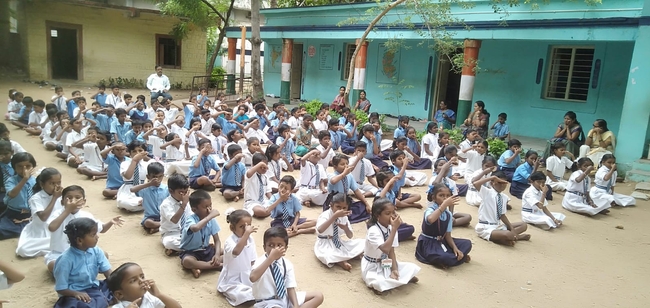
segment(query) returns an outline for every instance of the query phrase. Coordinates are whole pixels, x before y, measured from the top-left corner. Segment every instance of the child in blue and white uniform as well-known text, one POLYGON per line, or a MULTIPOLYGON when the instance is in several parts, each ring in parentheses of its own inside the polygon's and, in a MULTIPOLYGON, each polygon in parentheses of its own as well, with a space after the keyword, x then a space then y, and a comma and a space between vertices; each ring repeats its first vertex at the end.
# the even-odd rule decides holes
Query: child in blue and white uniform
POLYGON ((16 153, 11 159, 11 166, 15 171, 15 175, 8 177, 4 183, 6 194, 4 198, 4 202, 7 208, 0 216, 0 239, 14 238, 19 237, 22 231, 29 222, 31 218, 31 212, 28 201, 33 195, 33 187, 37 183, 33 175, 35 171, 36 162, 33 156, 28 153, 16 153))

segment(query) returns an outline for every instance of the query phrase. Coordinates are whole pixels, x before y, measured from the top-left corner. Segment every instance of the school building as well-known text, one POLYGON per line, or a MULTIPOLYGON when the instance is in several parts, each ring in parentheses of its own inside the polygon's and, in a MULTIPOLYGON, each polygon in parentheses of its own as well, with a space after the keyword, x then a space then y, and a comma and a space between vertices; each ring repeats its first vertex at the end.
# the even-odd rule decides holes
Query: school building
MULTIPOLYGON (((464 58, 478 60, 478 70, 464 69, 462 74, 449 72, 450 65, 428 46, 433 43, 411 28, 424 29, 417 16, 402 5, 389 12, 369 36, 357 59, 353 94, 364 88, 372 104, 372 111, 431 119, 440 100, 445 100, 463 119, 468 115, 472 101, 482 100, 491 114, 490 122, 494 122, 498 113, 507 112, 509 127, 514 134, 539 138, 551 138, 566 112, 573 110, 587 133, 595 119, 604 118, 618 138, 616 152, 620 170, 630 170, 634 161, 647 154, 650 108, 650 65, 647 57, 650 46, 650 0, 608 0, 597 6, 590 6, 581 1, 551 1, 535 9, 527 5, 508 8, 508 15, 495 13, 490 0, 471 0, 473 8, 452 7, 451 13, 464 21, 465 25, 449 25, 447 29, 455 40, 464 41, 464 58), (384 93, 398 91, 411 103, 395 105, 384 93), (397 20, 398 16, 411 16, 412 25, 402 26, 389 23, 397 20), (403 42, 398 51, 387 48, 385 43, 395 37, 403 42)), ((332 101, 341 86, 346 84, 351 56, 371 17, 360 19, 376 2, 368 3, 262 10, 266 23, 260 30, 267 54, 264 61, 265 91, 276 93, 282 89, 284 99, 320 99, 326 102, 332 101), (363 20, 356 23, 340 23, 350 19, 363 20)), ((228 37, 239 37, 240 31, 234 28, 228 30, 228 37)), ((357 97, 350 97, 351 104, 357 97)))
POLYGON ((162 65, 172 84, 181 83, 185 85, 191 84, 193 75, 205 75, 206 59, 206 33, 200 29, 192 30, 186 38, 180 40, 169 35, 177 19, 160 15, 159 11, 153 2, 148 0, 63 0, 57 1, 33 0, 29 1, 15 0, 3 0, 11 10, 9 38, 4 38, 13 43, 9 57, 21 66, 31 80, 47 80, 56 79, 77 80, 86 83, 96 84, 102 79, 121 77, 125 78, 146 79, 154 70, 156 64, 162 65))

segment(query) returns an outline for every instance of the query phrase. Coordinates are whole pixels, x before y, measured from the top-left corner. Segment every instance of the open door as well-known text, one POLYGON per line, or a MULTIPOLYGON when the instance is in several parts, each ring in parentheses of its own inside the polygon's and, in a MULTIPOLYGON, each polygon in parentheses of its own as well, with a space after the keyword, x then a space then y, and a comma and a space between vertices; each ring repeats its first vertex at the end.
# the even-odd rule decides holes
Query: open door
POLYGON ((82 42, 82 26, 78 25, 50 22, 46 22, 46 31, 48 58, 48 74, 51 79, 66 79, 79 80, 83 79, 82 72, 82 54, 81 50, 82 42))
POLYGON ((438 63, 436 73, 436 77, 434 85, 434 94, 432 97, 431 106, 432 106, 431 110, 430 119, 433 119, 438 107, 440 101, 445 101, 449 109, 457 111, 460 87, 461 74, 454 71, 448 57, 443 55, 443 56, 438 57, 438 63))
POLYGON ((290 99, 301 99, 302 85, 303 61, 303 44, 295 43, 293 45, 291 68, 290 94, 290 99))

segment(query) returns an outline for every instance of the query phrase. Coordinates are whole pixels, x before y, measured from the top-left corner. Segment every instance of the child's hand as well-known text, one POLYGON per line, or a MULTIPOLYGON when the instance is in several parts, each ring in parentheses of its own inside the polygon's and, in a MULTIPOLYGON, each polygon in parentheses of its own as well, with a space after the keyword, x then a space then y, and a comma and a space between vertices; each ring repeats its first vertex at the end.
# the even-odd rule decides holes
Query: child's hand
POLYGON ((394 269, 391 271, 390 278, 395 280, 399 280, 399 271, 396 269, 394 269))
POLYGON ((260 168, 268 168, 267 164, 263 162, 259 162, 258 165, 260 168))
POLYGON ((256 233, 259 227, 253 226, 249 224, 250 225, 246 225, 245 230, 245 234, 247 235, 251 235, 252 233, 256 233))
POLYGON ((594 166, 592 165, 588 167, 587 167, 585 171, 586 174, 590 174, 594 169, 594 166))
POLYGON ((145 158, 148 154, 147 152, 143 152, 136 154, 132 159, 137 162, 138 162, 145 158))
POLYGON ((460 250, 456 249, 455 248, 454 253, 455 255, 458 261, 459 261, 464 258, 464 255, 460 250))
POLYGON ((441 205, 440 204, 441 211, 443 211, 447 208, 453 205, 457 205, 458 204, 460 199, 459 196, 451 196, 443 201, 441 205))
POLYGON ((217 209, 212 209, 209 215, 209 216, 213 218, 217 217, 221 214, 220 213, 217 209))
POLYGON ((148 182, 153 186, 159 186, 161 183, 161 179, 157 177, 152 179, 148 182))
POLYGON ((158 297, 159 293, 159 290, 153 279, 148 279, 143 282, 143 285, 144 289, 153 295, 157 297, 158 297))
POLYGON ((182 204, 186 206, 189 204, 189 193, 184 193, 182 196, 182 204))
POLYGON ((341 218, 347 216, 351 214, 351 211, 347 210, 337 210, 334 214, 333 216, 337 218, 341 218))
POLYGON ((143 298, 139 298, 129 304, 126 308, 139 308, 140 303, 141 305, 142 299, 143 298))
POLYGON ((521 153, 522 149, 521 147, 516 147, 515 152, 514 150, 514 155, 519 155, 521 153))
POLYGON ((543 185, 542 192, 544 195, 548 192, 548 187, 547 185, 543 185))
POLYGON ((83 301, 81 302, 89 303, 91 300, 90 296, 87 293, 83 292, 77 292, 74 297, 78 300, 83 301))
POLYGON ((391 217, 390 222, 391 226, 395 229, 393 230, 397 230, 397 229, 402 223, 401 217, 397 213, 393 216, 391 217))
POLYGON ((541 158, 539 157, 535 159, 534 164, 535 167, 539 167, 539 166, 541 162, 541 158))
POLYGON ((344 174, 346 175, 351 173, 354 169, 354 167, 350 165, 346 166, 346 167, 343 173, 344 174))
POLYGON ((283 247, 276 247, 272 249, 271 250, 271 251, 268 258, 274 261, 279 260, 285 253, 286 249, 283 247))
POLYGON ((53 198, 56 199, 60 197, 61 197, 63 188, 59 185, 57 185, 54 187, 53 194, 53 198))
POLYGON ((124 221, 125 220, 121 219, 121 216, 118 216, 114 217, 111 221, 111 223, 114 225, 116 225, 120 227, 123 225, 124 221))
POLYGON ((280 199, 283 203, 284 202, 288 201, 290 196, 291 196, 291 191, 281 191, 283 192, 279 192, 280 199))
POLYGON ((559 219, 554 219, 555 224, 558 226, 562 225, 562 221, 558 220, 559 219))
POLYGON ((241 153, 240 153, 234 156, 235 161, 236 160, 240 160, 245 157, 244 156, 242 153, 241 153))
POLYGON ((613 165, 612 163, 612 167, 611 170, 613 171, 617 170, 617 166, 615 162, 613 165))
POLYGON ((207 146, 205 146, 201 151, 201 153, 203 156, 207 156, 211 154, 213 152, 211 148, 207 146))

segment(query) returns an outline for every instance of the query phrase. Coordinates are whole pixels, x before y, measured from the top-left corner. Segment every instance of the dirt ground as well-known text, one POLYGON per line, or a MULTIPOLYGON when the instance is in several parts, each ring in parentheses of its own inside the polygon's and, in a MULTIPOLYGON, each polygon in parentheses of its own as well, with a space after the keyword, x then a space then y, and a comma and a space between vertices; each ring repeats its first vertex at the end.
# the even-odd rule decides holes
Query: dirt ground
MULTIPOLYGON (((477 208, 466 205, 463 200, 457 209, 473 216, 471 227, 453 229, 454 237, 470 239, 474 244, 471 263, 445 270, 419 263, 414 256, 416 241, 402 243, 396 250, 398 260, 418 263, 422 268, 419 283, 408 285, 379 296, 366 287, 360 276, 360 261, 352 261, 352 272, 324 266, 313 255, 314 235, 299 236, 292 239, 286 256, 295 264, 299 290, 320 290, 326 298, 323 307, 423 307, 477 306, 491 307, 646 307, 650 301, 646 288, 650 271, 647 260, 650 244, 647 224, 650 219, 647 201, 637 201, 637 206, 629 208, 614 208, 609 214, 587 217, 565 211, 561 206, 562 195, 555 194, 549 209, 567 214, 564 226, 556 230, 546 231, 530 226, 531 242, 519 242, 515 247, 504 247, 479 239, 473 229, 477 219, 477 208)), ((225 299, 215 291, 219 272, 205 272, 198 280, 182 269, 178 257, 165 257, 159 235, 146 235, 140 225, 142 214, 133 214, 120 211, 113 200, 106 200, 100 195, 105 181, 89 181, 43 148, 38 137, 28 137, 26 133, 12 128, 11 137, 37 158, 38 167, 55 167, 62 172, 64 185, 79 184, 86 189, 88 210, 104 222, 119 214, 126 221, 123 227, 115 227, 100 237, 99 246, 108 253, 113 269, 127 261, 140 263, 148 277, 155 279, 162 291, 176 299, 185 307, 229 307, 225 299)), ((7 260, 26 273, 26 280, 0 293, 0 299, 11 300, 5 307, 51 307, 57 298, 52 278, 47 272, 42 258, 22 259, 14 255, 17 239, 0 241, 0 259, 7 260)), ((53 93, 50 86, 41 87, 26 82, 5 80, 0 83, 0 93, 8 93, 8 88, 15 88, 29 96, 48 102, 53 93)), ((409 209, 399 212, 405 221, 416 226, 418 236, 422 220, 422 210, 409 209)), ((228 202, 216 191, 213 195, 213 207, 223 212, 229 207, 241 208, 243 202, 228 202)), ((255 236, 258 255, 262 253, 262 235, 271 220, 253 220, 260 230, 255 236)), ((520 221, 521 200, 513 198, 508 216, 511 221, 520 221)), ((78 88, 88 99, 97 89, 61 84, 67 96, 78 88)), ((216 219, 221 227, 220 237, 224 239, 231 234, 223 215, 216 219)), ((315 208, 303 210, 302 217, 316 219, 321 211, 315 208)), ((365 237, 365 223, 353 225, 356 238, 365 237)), ((622 183, 616 188, 619 193, 631 193, 634 183, 622 183)), ((426 187, 404 189, 408 192, 424 194, 426 187)), ((134 94, 149 94, 142 91, 125 91, 134 94)), ((173 93, 177 98, 186 93, 173 93)), ((6 110, 4 97, 2 111, 6 110)))

